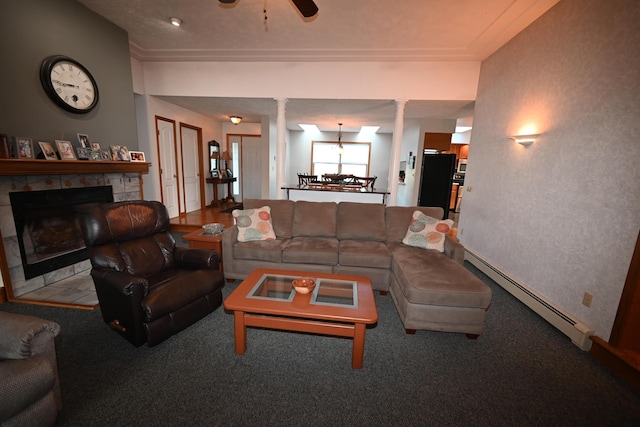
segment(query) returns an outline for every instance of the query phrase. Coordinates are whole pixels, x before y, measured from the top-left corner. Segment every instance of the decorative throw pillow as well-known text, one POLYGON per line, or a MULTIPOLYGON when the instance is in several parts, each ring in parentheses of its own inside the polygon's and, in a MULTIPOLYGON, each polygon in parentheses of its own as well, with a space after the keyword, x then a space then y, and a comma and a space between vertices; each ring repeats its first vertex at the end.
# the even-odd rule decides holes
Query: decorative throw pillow
POLYGON ((235 220, 238 230, 238 241, 241 242, 261 240, 273 240, 276 238, 271 221, 271 208, 267 205, 260 208, 244 210, 233 210, 232 215, 235 220))
POLYGON ((438 220, 417 210, 414 212, 406 234, 402 242, 407 245, 425 249, 436 250, 440 252, 444 252, 445 235, 451 230, 454 220, 438 220))

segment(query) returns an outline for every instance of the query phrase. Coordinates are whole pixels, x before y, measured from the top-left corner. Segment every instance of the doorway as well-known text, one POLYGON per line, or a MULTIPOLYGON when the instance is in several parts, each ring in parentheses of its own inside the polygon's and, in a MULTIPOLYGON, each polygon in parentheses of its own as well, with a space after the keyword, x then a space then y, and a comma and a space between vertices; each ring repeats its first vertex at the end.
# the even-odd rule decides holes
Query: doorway
POLYGON ((175 217, 179 215, 180 211, 179 201, 180 199, 180 194, 178 172, 178 160, 177 156, 178 150, 176 144, 176 122, 173 120, 155 115, 158 155, 160 167, 159 173, 160 179, 161 199, 162 203, 166 206, 170 217, 175 217))
POLYGON ((192 212, 203 208, 204 192, 202 176, 203 165, 202 144, 202 129, 198 127, 192 126, 184 123, 180 123, 180 132, 182 160, 183 192, 184 196, 183 205, 185 207, 184 212, 192 212))
POLYGON ((233 171, 238 180, 234 183, 232 188, 234 197, 239 201, 249 198, 262 198, 262 148, 260 135, 238 134, 227 134, 227 146, 232 158, 231 162, 233 171))

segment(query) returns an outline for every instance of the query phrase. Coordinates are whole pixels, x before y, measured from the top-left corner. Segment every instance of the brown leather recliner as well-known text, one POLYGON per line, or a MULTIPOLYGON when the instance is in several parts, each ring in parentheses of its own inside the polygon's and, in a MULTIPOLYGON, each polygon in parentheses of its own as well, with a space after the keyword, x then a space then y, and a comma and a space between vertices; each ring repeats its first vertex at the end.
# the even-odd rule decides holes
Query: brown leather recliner
POLYGON ((201 319, 221 305, 224 277, 218 268, 219 256, 215 251, 177 247, 171 232, 168 212, 165 206, 155 201, 125 201, 94 206, 80 215, 83 234, 93 268, 91 272, 104 321, 111 327, 137 347, 147 342, 149 346, 156 345, 201 319))

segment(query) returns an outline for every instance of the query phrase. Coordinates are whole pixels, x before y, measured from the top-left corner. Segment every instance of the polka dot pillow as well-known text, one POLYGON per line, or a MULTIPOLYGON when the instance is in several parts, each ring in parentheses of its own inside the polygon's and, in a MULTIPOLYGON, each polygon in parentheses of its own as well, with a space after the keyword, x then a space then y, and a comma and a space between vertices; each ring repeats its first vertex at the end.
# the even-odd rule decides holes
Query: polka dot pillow
POLYGON ((238 241, 241 242, 263 240, 273 240, 276 238, 271 221, 271 209, 268 205, 260 208, 244 210, 234 210, 232 214, 238 229, 238 241))
POLYGON ((402 242, 407 245, 431 250, 435 250, 439 252, 444 252, 445 235, 451 230, 454 220, 438 220, 417 210, 414 212, 406 234, 402 242))

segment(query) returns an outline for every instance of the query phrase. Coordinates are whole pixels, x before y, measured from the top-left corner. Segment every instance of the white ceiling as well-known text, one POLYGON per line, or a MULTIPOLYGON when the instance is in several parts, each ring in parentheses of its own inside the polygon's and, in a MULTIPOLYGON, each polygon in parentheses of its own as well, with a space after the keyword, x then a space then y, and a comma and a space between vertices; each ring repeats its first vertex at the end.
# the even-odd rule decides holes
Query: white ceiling
MULTIPOLYGON (((320 12, 312 18, 303 18, 290 0, 238 0, 232 5, 225 5, 216 0, 77 0, 128 32, 132 56, 142 61, 349 61, 482 61, 560 0, 314 0, 320 12), (178 28, 170 24, 169 17, 179 17, 184 24, 178 28)), ((337 123, 348 117, 351 128, 344 131, 355 130, 361 124, 382 126, 381 132, 392 132, 396 108, 391 101, 327 100, 290 100, 287 104, 287 127, 298 130, 296 123, 317 123, 322 130, 337 130, 337 123)), ((263 114, 275 118, 277 108, 271 99, 166 97, 167 101, 220 120, 226 120, 230 114, 241 115, 245 121, 258 122, 263 114)), ((406 105, 405 118, 469 118, 473 111, 473 102, 411 101, 406 105)))

